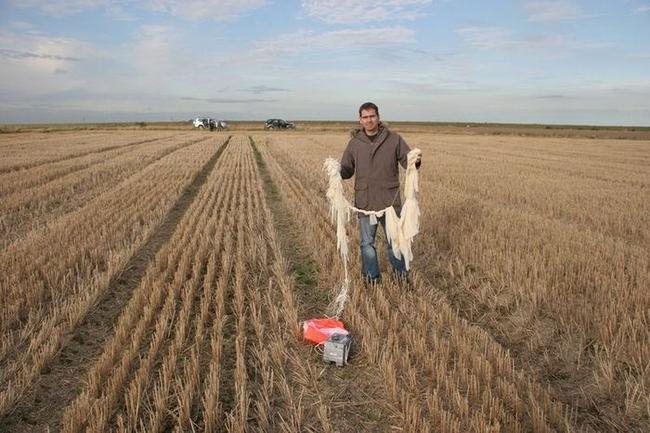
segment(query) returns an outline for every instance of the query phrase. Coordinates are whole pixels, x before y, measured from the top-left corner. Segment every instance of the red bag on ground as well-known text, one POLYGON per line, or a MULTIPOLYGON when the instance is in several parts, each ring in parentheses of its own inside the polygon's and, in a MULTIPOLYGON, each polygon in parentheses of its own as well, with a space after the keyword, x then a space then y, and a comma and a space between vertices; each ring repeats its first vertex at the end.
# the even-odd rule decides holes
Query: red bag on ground
POLYGON ((311 319, 303 322, 303 335, 304 339, 315 344, 320 344, 325 342, 332 334, 336 333, 344 335, 348 335, 348 332, 341 321, 334 319, 322 318, 320 319, 311 319))

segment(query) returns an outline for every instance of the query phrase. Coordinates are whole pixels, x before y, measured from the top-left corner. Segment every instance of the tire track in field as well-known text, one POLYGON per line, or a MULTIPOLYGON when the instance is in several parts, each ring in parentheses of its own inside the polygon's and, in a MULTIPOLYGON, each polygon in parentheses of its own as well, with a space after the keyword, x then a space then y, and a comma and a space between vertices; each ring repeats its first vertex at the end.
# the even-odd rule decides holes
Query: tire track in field
POLYGON ((58 162, 70 160, 93 154, 103 153, 112 150, 120 148, 124 148, 152 142, 165 139, 173 138, 174 135, 163 137, 158 137, 150 139, 136 141, 122 145, 116 145, 104 147, 100 149, 97 149, 71 155, 67 155, 60 158, 28 164, 10 166, 8 167, 0 168, 0 174, 8 173, 12 171, 29 169, 58 162))
POLYGON ((298 306, 301 313, 311 317, 320 314, 327 309, 328 305, 326 297, 318 287, 317 276, 317 264, 309 255, 294 221, 286 208, 279 190, 273 181, 264 160, 253 139, 249 135, 249 139, 256 162, 258 166, 263 183, 266 202, 273 215, 273 224, 282 247, 282 252, 289 262, 291 271, 295 274, 298 306))
POLYGON ((19 433, 27 432, 58 431, 61 427, 61 421, 64 409, 80 392, 88 369, 101 353, 104 343, 112 336, 114 326, 133 291, 138 287, 150 262, 163 245, 171 238, 177 226, 228 145, 231 138, 230 135, 197 174, 193 180, 183 191, 158 228, 130 259, 121 274, 113 278, 96 307, 86 316, 61 349, 56 359, 44 371, 32 390, 21 401, 12 415, 0 421, 0 425, 8 431, 19 433))

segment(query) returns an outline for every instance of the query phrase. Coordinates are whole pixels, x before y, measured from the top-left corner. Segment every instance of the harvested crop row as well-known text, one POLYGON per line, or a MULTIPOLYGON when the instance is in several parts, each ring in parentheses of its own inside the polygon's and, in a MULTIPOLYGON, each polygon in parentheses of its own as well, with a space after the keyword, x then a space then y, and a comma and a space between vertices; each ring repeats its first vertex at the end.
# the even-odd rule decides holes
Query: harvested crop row
POLYGON ((306 355, 310 355, 309 349, 299 343, 295 282, 287 261, 281 251, 271 212, 266 203, 262 178, 249 147, 247 177, 247 217, 245 224, 247 232, 249 289, 246 294, 250 310, 251 326, 255 334, 249 337, 251 341, 249 352, 253 355, 249 368, 250 410, 254 415, 251 420, 239 423, 232 431, 285 431, 290 432, 317 431, 330 432, 331 428, 329 421, 329 408, 322 401, 323 395, 318 395, 318 375, 306 355))
POLYGON ((36 230, 46 224, 52 224, 58 217, 90 202, 95 198, 114 187, 130 176, 143 170, 146 166, 183 147, 192 145, 195 141, 182 141, 173 139, 149 143, 125 150, 120 148, 120 154, 111 159, 96 161, 88 167, 53 180, 46 179, 45 183, 10 194, 4 198, 0 210, 0 249, 26 235, 30 230, 36 230))
POLYGON ((592 140, 576 139, 570 140, 549 138, 495 137, 479 136, 467 137, 425 134, 406 134, 405 138, 413 145, 429 147, 433 143, 445 144, 438 146, 438 150, 453 153, 463 153, 470 158, 499 161, 505 159, 512 160, 514 164, 536 164, 561 173, 571 173, 588 178, 603 180, 621 181, 633 183, 642 180, 641 175, 650 163, 646 149, 646 142, 625 140, 592 140))
MULTIPOLYGON (((546 159, 546 139, 536 139, 536 143, 520 142, 518 138, 504 137, 496 140, 492 137, 424 136, 420 134, 406 136, 411 146, 423 148, 427 175, 421 179, 429 184, 425 190, 441 188, 469 193, 504 207, 565 223, 568 228, 582 230, 595 236, 601 235, 645 247, 650 246, 650 198, 647 193, 650 182, 647 167, 650 162, 650 156, 636 158, 634 163, 618 170, 606 155, 597 168, 588 168, 574 150, 570 158, 559 161, 546 159), (496 155, 495 150, 505 148, 517 152, 516 157, 510 155, 496 155), (621 207, 628 212, 620 212, 621 207)), ((279 147, 290 153, 309 142, 310 154, 304 156, 300 172, 307 172, 310 179, 324 185, 319 172, 304 169, 306 165, 317 166, 328 156, 340 157, 347 137, 337 135, 308 136, 293 136, 284 138, 279 147)), ((615 153, 621 145, 643 150, 643 144, 613 141, 608 145, 598 145, 615 153)))
MULTIPOLYGON (((535 360, 535 364, 549 371, 569 371, 582 385, 572 388, 569 395, 573 402, 584 408, 598 406, 602 416, 628 420, 619 422, 631 423, 648 403, 647 397, 635 390, 646 388, 648 379, 647 360, 650 355, 648 316, 650 309, 650 296, 647 291, 650 260, 645 249, 580 231, 559 223, 501 207, 462 192, 435 190, 431 197, 436 209, 423 209, 431 217, 424 222, 423 231, 429 233, 443 249, 449 248, 456 263, 441 272, 458 281, 452 288, 452 294, 458 305, 471 318, 495 327, 499 336, 514 345, 522 344, 535 360), (611 400, 612 392, 621 399, 611 400)), ((437 254, 424 252, 421 263, 434 274, 441 271, 437 254)))
POLYGON ((217 148, 213 143, 197 143, 168 155, 92 203, 52 225, 38 237, 13 245, 0 255, 2 298, 0 356, 2 360, 2 390, 0 394, 0 414, 6 413, 56 352, 66 337, 123 267, 129 258, 149 236, 181 193, 191 182, 217 148))
MULTIPOLYGON (((423 268, 457 283, 448 285, 454 301, 469 318, 487 324, 495 335, 517 351, 536 376, 557 378, 554 391, 565 401, 580 411, 583 422, 601 431, 617 424, 621 430, 647 430, 650 407, 647 390, 650 379, 647 360, 650 355, 649 310, 650 258, 647 253, 650 221, 647 167, 641 175, 650 156, 639 143, 604 142, 571 146, 564 142, 564 147, 571 150, 573 163, 562 163, 567 170, 581 171, 583 166, 595 165, 598 177, 566 175, 547 168, 546 157, 535 163, 539 169, 525 181, 510 179, 516 167, 507 170, 502 163, 487 157, 478 166, 471 158, 464 162, 456 157, 441 156, 441 166, 448 171, 424 188, 430 191, 423 212, 430 215, 423 228, 450 258, 451 264, 441 263, 437 254, 424 254, 423 268), (486 191, 480 184, 496 170, 503 173, 486 191), (538 208, 553 208, 552 213, 529 211, 531 202, 538 208), (628 148, 630 153, 621 158, 621 148, 628 148)), ((546 151, 552 155, 555 151, 552 143, 546 151)))
POLYGON ((231 142, 227 159, 223 159, 208 180, 168 245, 159 253, 116 328, 115 336, 89 374, 88 387, 66 411, 63 431, 70 432, 107 430, 152 432, 177 430, 218 431, 277 431, 300 432, 305 430, 328 431, 330 409, 316 398, 308 401, 304 394, 317 395, 318 372, 301 358, 296 330, 297 314, 293 297, 293 282, 286 262, 279 253, 269 210, 264 205, 263 188, 250 147, 236 136, 231 142))
MULTIPOLYGON (((393 284, 387 283, 363 292, 357 290, 361 281, 356 281, 346 315, 356 335, 362 336, 364 353, 381 369, 385 382, 385 391, 401 416, 401 427, 410 431, 426 431, 431 426, 441 426, 448 431, 491 431, 504 427, 513 431, 538 430, 565 430, 568 421, 561 405, 552 401, 540 387, 529 382, 521 373, 514 370, 507 354, 484 333, 458 318, 448 306, 434 297, 427 297, 432 307, 425 311, 418 307, 424 294, 436 292, 430 288, 426 288, 416 276, 417 294, 405 293, 393 284), (435 326, 422 328, 423 323, 435 326), (404 372, 399 377, 394 374, 398 371, 404 372)), ((287 166, 295 167, 294 159, 270 145, 264 152, 274 179, 288 196, 295 194, 291 201, 298 203, 316 195, 312 189, 299 183, 296 176, 288 176, 285 168, 273 161, 284 161, 287 166), (277 160, 268 152, 279 152, 277 160)), ((312 254, 320 260, 325 249, 335 253, 334 240, 322 242, 321 226, 306 223, 305 236, 312 237, 311 245, 317 245, 312 254)), ((296 206, 296 217, 308 222, 320 220, 326 216, 322 206, 296 206)), ((358 273, 358 263, 354 261, 352 269, 358 273)))
MULTIPOLYGON (((580 422, 599 430, 647 430, 650 344, 649 324, 650 298, 647 289, 650 264, 646 249, 648 224, 647 171, 639 175, 649 158, 646 144, 611 141, 561 141, 545 139, 528 140, 519 147, 519 138, 498 138, 413 135, 411 142, 425 150, 422 181, 422 232, 415 245, 419 255, 415 267, 444 290, 451 303, 469 320, 480 324, 507 347, 514 349, 516 363, 539 381, 551 380, 553 395, 579 411, 580 422), (495 157, 497 151, 516 155, 495 157)), ((311 136, 310 153, 302 158, 313 167, 338 148, 341 152, 345 137, 311 136)), ((302 137, 292 137, 273 145, 289 159, 302 137)), ((300 175, 307 184, 322 185, 312 170, 300 175)))
MULTIPOLYGON (((355 355, 354 369, 343 369, 323 366, 321 358, 306 344, 297 342, 302 338, 296 326, 297 320, 305 315, 304 308, 325 313, 326 308, 320 280, 317 287, 299 288, 296 280, 301 274, 291 275, 290 267, 299 272, 301 264, 295 262, 290 263, 282 252, 287 249, 302 248, 302 240, 286 244, 287 239, 279 239, 278 235, 292 239, 296 236, 302 236, 305 220, 292 218, 295 208, 308 206, 305 202, 298 203, 289 200, 290 196, 283 189, 280 204, 275 203, 273 216, 266 204, 259 219, 266 229, 266 235, 253 238, 259 244, 266 239, 268 254, 258 254, 265 260, 260 260, 254 274, 259 276, 257 284, 262 294, 258 298, 262 301, 259 316, 268 318, 260 328, 264 330, 270 367, 269 373, 275 378, 283 378, 283 383, 277 384, 275 393, 269 393, 262 387, 260 394, 275 396, 269 406, 257 403, 255 407, 263 414, 276 414, 271 417, 260 415, 259 419, 267 420, 271 427, 261 431, 321 431, 326 432, 359 430, 368 431, 383 431, 388 429, 394 414, 393 408, 386 404, 378 370, 370 365, 362 354, 355 355), (287 230, 296 230, 295 234, 288 235, 287 230), (276 234, 274 226, 282 230, 276 234)), ((258 161, 267 182, 271 182, 267 168, 269 162, 264 155, 258 154, 258 161)), ((268 204, 278 199, 273 192, 283 185, 270 183, 266 188, 268 204)), ((319 268, 319 276, 332 273, 332 269, 319 268)), ((265 365, 264 356, 259 356, 260 364, 265 365)), ((256 250, 265 251, 260 245, 256 250)))
MULTIPOLYGON (((237 136, 231 143, 227 157, 214 171, 166 248, 159 253, 117 326, 115 336, 89 375, 89 387, 65 413, 64 432, 104 430, 112 426, 115 431, 164 431, 193 428, 202 431, 247 431, 263 425, 274 426, 297 417, 295 406, 298 393, 292 393, 286 382, 285 363, 282 357, 273 357, 273 366, 268 355, 269 337, 267 329, 275 331, 264 324, 269 319, 260 313, 261 309, 276 306, 275 302, 262 303, 259 299, 265 292, 270 273, 266 235, 258 236, 251 229, 254 223, 268 228, 263 219, 261 184, 249 148, 237 136), (150 341, 146 342, 147 329, 155 328, 150 341), (276 415, 284 418, 275 418, 270 404, 278 404, 276 415), (249 411, 255 411, 255 421, 251 421, 249 411), (294 405, 287 407, 283 402, 289 399, 294 405), (274 395, 274 388, 283 395, 274 395), (252 284, 259 279, 261 285, 252 284)), ((280 337, 275 337, 275 352, 280 348, 280 337)), ((279 322, 277 310, 273 316, 279 322)))
POLYGON ((102 153, 119 147, 137 144, 141 141, 148 141, 170 136, 169 132, 157 131, 149 134, 147 138, 133 143, 133 134, 128 132, 107 134, 103 133, 98 134, 94 133, 74 134, 69 137, 65 136, 45 141, 35 140, 29 136, 20 136, 23 140, 27 138, 27 142, 23 141, 2 148, 3 157, 0 166, 0 173, 5 173, 17 170, 27 169, 41 165, 79 158, 94 153, 102 153))
POLYGON ((550 167, 547 161, 537 159, 530 153, 526 159, 515 160, 511 157, 480 156, 486 149, 467 148, 459 152, 449 152, 450 146, 436 141, 430 144, 429 150, 436 153, 436 164, 445 169, 436 176, 434 187, 461 191, 518 211, 538 215, 598 235, 619 239, 645 247, 650 246, 650 210, 649 197, 646 191, 650 184, 650 177, 646 174, 637 176, 637 181, 633 184, 623 181, 623 176, 604 168, 599 168, 599 173, 607 178, 597 179, 586 177, 577 170, 583 164, 575 159, 562 164, 563 171, 550 167), (620 208, 626 208, 629 212, 620 212, 620 208), (526 161, 525 165, 518 161, 526 161))
MULTIPOLYGON (((506 161, 515 168, 532 170, 550 178, 557 176, 562 176, 583 181, 592 181, 608 182, 616 186, 639 186, 649 184, 645 173, 648 162, 646 157, 633 158, 627 163, 611 161, 615 156, 603 156, 600 161, 591 163, 584 160, 588 157, 576 151, 569 157, 560 158, 552 155, 554 151, 544 146, 549 144, 546 140, 538 139, 542 144, 530 150, 522 147, 520 142, 511 139, 496 143, 477 139, 474 143, 466 143, 462 144, 456 140, 452 141, 447 137, 434 137, 417 135, 409 138, 414 145, 428 147, 435 144, 437 153, 466 159, 469 162, 479 162, 501 164, 506 161)), ((610 149, 613 153, 620 142, 614 142, 610 149)))
MULTIPOLYGON (((136 152, 150 144, 188 141, 196 136, 189 134, 177 134, 172 136, 155 136, 151 138, 135 140, 130 140, 137 145, 120 146, 105 152, 91 153, 78 158, 40 165, 30 168, 0 174, 0 196, 6 196, 15 192, 42 185, 55 179, 65 176, 127 153, 136 152)), ((5 154, 1 149, 0 154, 5 154)))
POLYGON ((36 132, 29 132, 11 133, 3 134, 0 144, 1 149, 11 148, 15 147, 23 149, 25 151, 32 151, 44 146, 51 148, 62 148, 68 143, 73 143, 76 141, 84 140, 85 145, 91 141, 83 138, 95 137, 103 139, 108 137, 112 133, 108 132, 98 132, 78 131, 62 131, 55 134, 36 132))
POLYGON ((88 387, 66 411, 64 419, 64 431, 103 430, 110 424, 129 431, 146 427, 147 431, 156 431, 171 421, 166 410, 168 404, 175 402, 166 396, 178 387, 185 389, 182 406, 189 418, 182 417, 183 423, 189 422, 196 414, 193 409, 198 397, 196 391, 204 377, 205 366, 211 365, 209 377, 219 379, 220 356, 213 362, 213 354, 221 349, 222 341, 224 290, 230 278, 234 224, 234 214, 231 210, 240 191, 238 177, 233 175, 239 163, 239 145, 231 140, 225 157, 220 158, 167 244, 160 251, 150 265, 141 283, 119 320, 114 337, 107 343, 105 351, 89 372, 88 387), (178 356, 187 352, 191 356, 183 363, 178 356))
POLYGON ((60 300, 59 294, 70 294, 71 279, 84 283, 92 278, 82 277, 82 272, 103 272, 108 265, 107 248, 111 248, 119 240, 111 241, 113 236, 117 239, 131 236, 146 237, 148 231, 138 232, 141 226, 150 224, 150 210, 163 216, 167 207, 160 206, 161 199, 170 204, 210 155, 205 149, 211 145, 205 143, 198 143, 166 157, 120 185, 89 205, 58 221, 37 237, 28 239, 4 251, 0 256, 0 264, 4 268, 0 281, 3 287, 2 295, 3 301, 0 318, 1 329, 5 331, 18 321, 24 321, 24 313, 37 310, 41 302, 52 299, 54 303, 60 300), (69 276, 69 270, 76 266, 81 268, 77 274, 69 276), (60 249, 47 248, 55 243, 60 249), (80 260, 93 266, 81 266, 80 260), (68 227, 77 227, 73 232, 68 227), (163 170, 168 167, 173 170, 163 170))
MULTIPOLYGON (((222 208, 228 222, 218 224, 227 237, 226 248, 222 253, 224 271, 216 282, 215 311, 209 351, 200 351, 195 340, 203 338, 200 329, 204 326, 189 327, 196 330, 193 340, 177 330, 170 337, 174 342, 185 341, 187 346, 182 352, 189 353, 189 357, 179 357, 180 350, 168 350, 161 362, 171 372, 174 364, 176 375, 167 377, 163 367, 154 386, 146 394, 154 396, 150 411, 142 421, 143 431, 163 431, 177 429, 194 429, 207 432, 220 431, 238 432, 249 431, 303 431, 301 418, 302 408, 299 396, 303 394, 302 388, 288 379, 290 372, 297 375, 296 360, 288 361, 287 348, 295 338, 296 313, 291 292, 290 277, 284 268, 270 265, 278 256, 267 238, 274 236, 268 210, 264 211, 262 187, 249 146, 242 142, 245 137, 237 137, 230 156, 236 164, 224 170, 224 176, 234 184, 231 202, 222 208), (207 369, 196 370, 207 352, 209 356, 207 369), (279 285, 268 279, 272 276, 281 281, 279 285), (270 297, 280 297, 280 303, 270 297)), ((203 311, 207 296, 205 291, 199 302, 203 311)))

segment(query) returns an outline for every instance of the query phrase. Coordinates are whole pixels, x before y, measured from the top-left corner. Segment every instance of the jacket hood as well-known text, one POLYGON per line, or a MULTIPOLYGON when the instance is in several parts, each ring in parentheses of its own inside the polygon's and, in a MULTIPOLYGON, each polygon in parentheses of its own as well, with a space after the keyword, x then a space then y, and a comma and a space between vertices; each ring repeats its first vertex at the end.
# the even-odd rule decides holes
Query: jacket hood
MULTIPOLYGON (((350 134, 351 138, 357 137, 360 138, 359 135, 364 133, 363 128, 355 128, 350 131, 350 134)), ((380 121, 378 126, 378 134, 380 134, 383 130, 385 128, 384 124, 380 121)))

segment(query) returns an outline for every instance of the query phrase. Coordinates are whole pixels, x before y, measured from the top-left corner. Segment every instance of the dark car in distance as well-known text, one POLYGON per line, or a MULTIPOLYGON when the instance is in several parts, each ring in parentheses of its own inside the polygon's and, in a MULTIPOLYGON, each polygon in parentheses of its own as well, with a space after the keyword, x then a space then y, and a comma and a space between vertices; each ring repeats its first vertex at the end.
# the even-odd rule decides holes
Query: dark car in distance
POLYGON ((295 129, 295 124, 292 122, 287 121, 282 119, 268 119, 265 123, 264 128, 267 129, 295 129))

